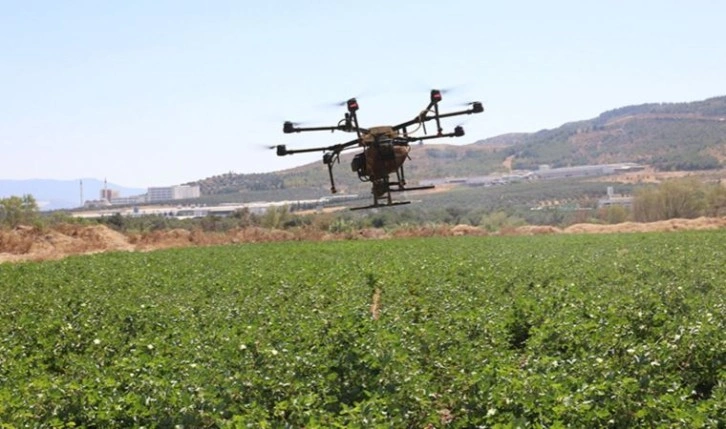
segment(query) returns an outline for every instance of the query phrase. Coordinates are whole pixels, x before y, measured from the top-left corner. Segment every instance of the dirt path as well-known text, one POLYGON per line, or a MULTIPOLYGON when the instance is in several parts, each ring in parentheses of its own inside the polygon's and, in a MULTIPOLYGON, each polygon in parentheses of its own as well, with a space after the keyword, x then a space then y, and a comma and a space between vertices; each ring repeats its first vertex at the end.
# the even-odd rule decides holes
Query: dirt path
POLYGON ((380 312, 380 304, 381 292, 380 288, 376 288, 373 295, 370 309, 373 320, 378 320, 380 312))
POLYGON ((506 158, 505 159, 502 164, 504 168, 506 168, 511 174, 512 168, 512 164, 514 159, 514 155, 511 155, 506 158))

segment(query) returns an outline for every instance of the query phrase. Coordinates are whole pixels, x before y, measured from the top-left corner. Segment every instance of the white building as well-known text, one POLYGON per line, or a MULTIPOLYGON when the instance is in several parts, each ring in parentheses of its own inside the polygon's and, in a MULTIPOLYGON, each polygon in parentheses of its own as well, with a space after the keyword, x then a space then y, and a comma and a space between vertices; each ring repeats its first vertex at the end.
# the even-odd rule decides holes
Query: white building
POLYGON ((147 191, 147 201, 151 203, 156 202, 174 200, 200 198, 200 186, 178 185, 177 186, 163 187, 150 187, 147 191))
POLYGON ((607 189, 607 197, 599 200, 598 203, 598 208, 608 207, 617 205, 627 207, 632 207, 633 201, 633 197, 629 196, 616 195, 612 186, 608 186, 607 189))

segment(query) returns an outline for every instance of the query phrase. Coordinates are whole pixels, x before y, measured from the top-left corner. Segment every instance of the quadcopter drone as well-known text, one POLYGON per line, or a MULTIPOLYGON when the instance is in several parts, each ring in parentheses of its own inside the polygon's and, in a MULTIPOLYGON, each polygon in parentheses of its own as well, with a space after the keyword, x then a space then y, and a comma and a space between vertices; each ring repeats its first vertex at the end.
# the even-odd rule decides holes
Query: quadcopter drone
POLYGON ((323 162, 328 168, 332 193, 337 193, 333 175, 333 165, 340 162, 340 153, 348 149, 363 148, 362 152, 354 155, 351 164, 352 171, 357 173, 360 181, 372 183, 373 204, 351 209, 356 210, 409 204, 411 201, 392 201, 391 192, 398 192, 431 189, 435 186, 407 187, 403 167, 405 160, 409 159, 410 143, 446 137, 464 137, 464 130, 462 126, 456 126, 452 132, 444 133, 440 123, 443 118, 484 112, 481 102, 468 103, 469 109, 440 114, 438 103, 442 100, 442 91, 434 89, 430 93, 430 102, 415 118, 393 126, 379 126, 368 128, 360 127, 356 111, 360 109, 357 101, 354 97, 346 101, 347 111, 336 126, 300 127, 289 121, 284 122, 282 131, 286 134, 313 131, 341 131, 357 134, 356 138, 347 142, 329 146, 301 149, 287 149, 286 145, 273 146, 278 156, 282 156, 319 151, 323 151, 323 162), (420 130, 426 135, 426 122, 434 120, 436 124, 436 134, 419 136, 412 135, 420 130), (396 179, 391 181, 390 176, 395 173, 396 179))

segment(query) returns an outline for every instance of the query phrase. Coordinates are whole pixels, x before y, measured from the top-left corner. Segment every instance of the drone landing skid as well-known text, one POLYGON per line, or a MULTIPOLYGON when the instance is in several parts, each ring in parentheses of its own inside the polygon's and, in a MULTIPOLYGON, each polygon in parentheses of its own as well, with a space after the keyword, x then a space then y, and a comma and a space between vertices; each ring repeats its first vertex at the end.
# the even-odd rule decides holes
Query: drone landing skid
POLYGON ((354 207, 349 210, 355 211, 353 210, 360 210, 376 208, 381 208, 395 206, 410 204, 412 202, 408 201, 401 201, 397 202, 393 202, 384 204, 374 204, 366 206, 358 207, 354 207))
POLYGON ((379 208, 410 204, 410 201, 391 201, 390 194, 392 192, 399 192, 419 190, 423 190, 432 189, 436 187, 432 185, 424 186, 404 188, 405 187, 391 188, 388 189, 388 202, 382 204, 378 203, 377 198, 373 205, 352 208, 349 210, 361 210, 375 208, 379 208))
POLYGON ((428 186, 411 187, 403 188, 396 188, 388 190, 391 192, 403 192, 408 191, 423 190, 432 189, 436 187, 434 185, 430 185, 428 186))

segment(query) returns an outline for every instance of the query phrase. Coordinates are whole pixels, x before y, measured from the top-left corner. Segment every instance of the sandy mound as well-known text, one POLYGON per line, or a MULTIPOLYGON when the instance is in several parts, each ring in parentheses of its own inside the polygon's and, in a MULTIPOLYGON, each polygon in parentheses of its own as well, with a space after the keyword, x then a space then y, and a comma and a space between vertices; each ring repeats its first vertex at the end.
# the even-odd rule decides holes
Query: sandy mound
POLYGON ((560 233, 563 231, 557 227, 551 226, 544 226, 528 225, 514 228, 511 235, 534 235, 553 234, 560 233))
POLYGON ((378 228, 366 228, 358 231, 358 235, 363 238, 372 239, 376 239, 387 238, 388 235, 384 229, 378 228))
MULTIPOLYGON (((469 225, 436 225, 403 227, 390 231, 378 228, 370 228, 342 233, 332 233, 313 228, 303 228, 291 230, 281 230, 252 227, 223 232, 190 231, 181 229, 157 231, 140 234, 125 235, 101 225, 93 226, 60 225, 50 229, 21 226, 11 230, 0 230, 0 263, 33 260, 58 259, 70 255, 114 251, 147 251, 170 248, 227 244, 273 242, 298 240, 315 241, 443 236, 481 236, 489 234, 484 229, 469 225)), ((562 229, 550 226, 524 226, 502 230, 497 235, 581 234, 644 232, 661 232, 726 228, 726 218, 704 218, 694 219, 674 219, 650 223, 629 222, 612 225, 578 224, 562 229)))
POLYGON ((486 232, 481 228, 465 224, 460 224, 452 227, 450 231, 452 235, 456 236, 471 235, 486 235, 486 232))
POLYGON ((414 226, 402 227, 392 231, 390 235, 395 238, 416 237, 447 236, 455 235, 455 230, 457 235, 464 235, 468 232, 470 236, 473 231, 477 231, 476 235, 483 235, 484 231, 476 227, 468 225, 458 225, 454 226, 444 225, 426 225, 422 226, 414 226))
POLYGON ((155 231, 138 235, 133 235, 130 240, 135 246, 136 250, 149 250, 179 247, 184 247, 193 245, 192 234, 190 231, 182 229, 174 229, 166 231, 155 231))
POLYGON ((51 230, 47 230, 33 227, 21 226, 9 231, 0 231, 0 262, 7 261, 58 259, 73 254, 84 254, 108 251, 129 251, 135 249, 126 236, 101 225, 84 227, 72 225, 60 225, 51 230))
POLYGON ((708 218, 702 217, 694 219, 673 219, 648 223, 625 222, 625 223, 609 225, 583 224, 575 224, 564 229, 564 233, 621 233, 644 232, 664 232, 686 230, 693 230, 716 229, 726 227, 726 218, 708 218))

